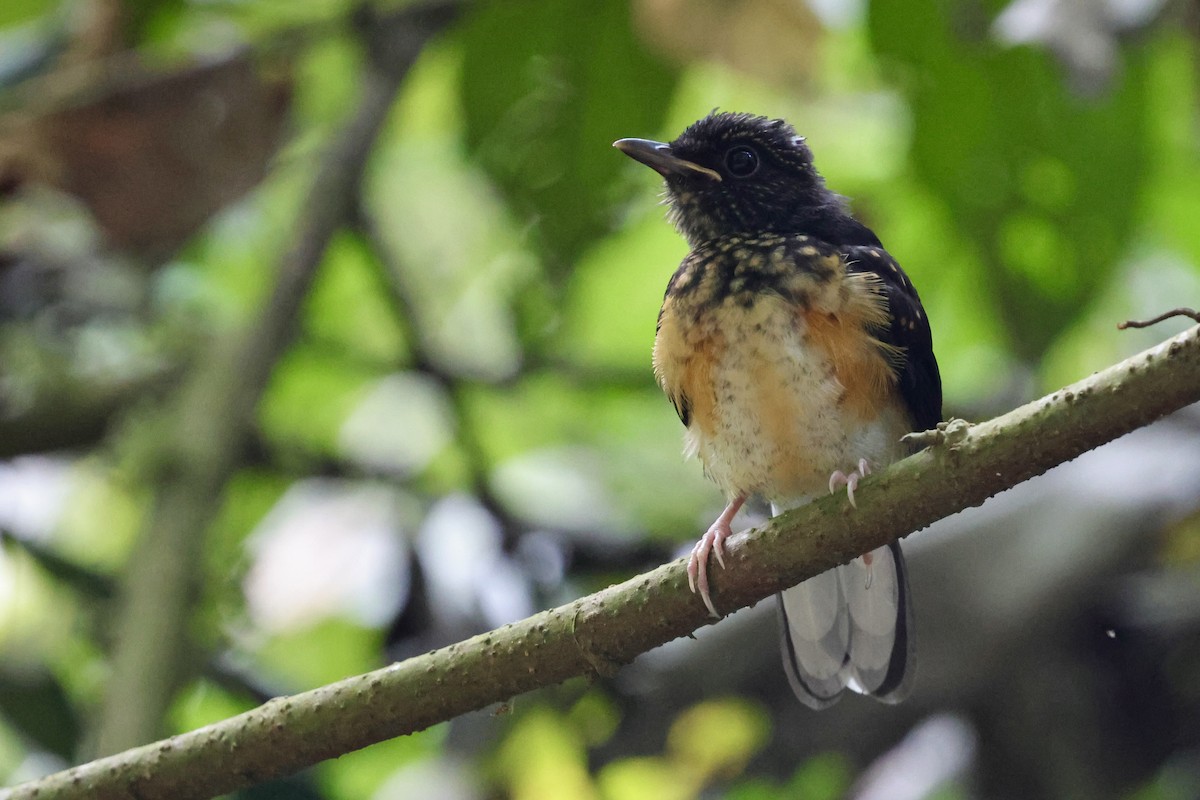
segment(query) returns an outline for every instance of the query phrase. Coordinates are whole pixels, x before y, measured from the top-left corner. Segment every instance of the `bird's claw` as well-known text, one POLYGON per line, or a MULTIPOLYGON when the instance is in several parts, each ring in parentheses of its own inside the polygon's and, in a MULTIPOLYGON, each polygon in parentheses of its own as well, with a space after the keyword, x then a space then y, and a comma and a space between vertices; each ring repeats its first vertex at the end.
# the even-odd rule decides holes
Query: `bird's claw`
POLYGON ((725 568, 724 555, 724 542, 731 534, 730 524, 723 520, 717 520, 697 542, 692 551, 688 563, 687 570, 689 589, 694 593, 698 593, 712 617, 720 619, 721 615, 716 610, 711 598, 708 577, 708 562, 710 553, 715 555, 717 561, 723 569, 725 568))
POLYGON ((829 493, 833 494, 839 486, 846 486, 849 503, 852 507, 857 508, 855 494, 860 479, 871 473, 870 466, 866 459, 859 459, 857 468, 849 473, 845 473, 840 470, 833 471, 829 479, 829 493))
POLYGON ((939 422, 935 428, 929 430, 913 432, 901 437, 901 441, 911 445, 918 449, 944 445, 954 448, 967 438, 971 425, 962 419, 955 418, 948 421, 939 422))

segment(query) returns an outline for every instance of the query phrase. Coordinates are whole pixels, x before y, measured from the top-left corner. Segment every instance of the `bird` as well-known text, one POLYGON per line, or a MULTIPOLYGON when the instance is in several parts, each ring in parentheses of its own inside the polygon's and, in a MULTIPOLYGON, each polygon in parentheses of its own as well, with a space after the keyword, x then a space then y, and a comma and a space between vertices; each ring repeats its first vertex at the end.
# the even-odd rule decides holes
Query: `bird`
MULTIPOLYGON (((688 581, 713 617, 719 617, 711 592, 709 557, 722 566, 733 519, 749 497, 762 498, 776 515, 843 487, 851 507, 861 478, 909 454, 904 435, 933 428, 942 420, 942 386, 929 323, 916 288, 874 232, 851 214, 847 200, 829 189, 816 169, 811 148, 787 121, 744 113, 713 111, 668 143, 627 137, 613 143, 620 151, 663 176, 668 217, 691 249, 668 282, 658 321, 652 360, 656 377, 685 427, 685 455, 699 457, 707 477, 721 488, 729 503, 690 551, 688 581)), ((891 543, 777 594, 784 670, 798 700, 817 710, 833 705, 847 689, 893 704, 910 693, 915 672, 912 606, 905 563, 899 544, 891 543)))

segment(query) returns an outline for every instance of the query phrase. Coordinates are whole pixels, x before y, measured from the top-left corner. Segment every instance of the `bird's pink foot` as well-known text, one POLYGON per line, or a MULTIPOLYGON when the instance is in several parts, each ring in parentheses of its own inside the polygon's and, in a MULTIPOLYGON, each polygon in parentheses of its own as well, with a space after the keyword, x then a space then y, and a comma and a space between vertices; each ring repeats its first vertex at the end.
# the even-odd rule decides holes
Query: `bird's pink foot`
POLYGON ((854 494, 860 479, 871 473, 870 466, 866 459, 859 459, 856 469, 847 474, 840 470, 834 471, 829 478, 829 493, 834 493, 839 486, 846 486, 848 499, 852 507, 857 507, 854 494))
POLYGON ((717 520, 698 541, 692 551, 688 565, 689 586, 694 593, 698 591, 699 595, 712 616, 717 618, 721 616, 716 610, 711 599, 708 578, 708 561, 710 553, 715 554, 718 562, 724 568, 724 540, 732 534, 729 524, 717 520))
POLYGON ((724 542, 731 534, 731 522, 745 501, 745 496, 739 496, 732 501, 694 546, 689 559, 687 569, 689 588, 694 593, 698 593, 712 616, 717 618, 721 616, 716 610, 711 598, 708 577, 708 562, 710 554, 715 555, 718 563, 724 568, 724 542))

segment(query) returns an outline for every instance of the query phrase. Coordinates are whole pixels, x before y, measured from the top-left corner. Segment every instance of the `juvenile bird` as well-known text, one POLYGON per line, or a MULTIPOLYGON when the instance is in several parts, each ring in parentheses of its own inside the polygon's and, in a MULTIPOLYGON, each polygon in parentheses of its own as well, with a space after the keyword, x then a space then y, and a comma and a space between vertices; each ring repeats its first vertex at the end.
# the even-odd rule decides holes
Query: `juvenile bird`
MULTIPOLYGON (((915 288, 872 231, 852 217, 843 198, 829 190, 814 167, 812 151, 787 122, 747 114, 714 113, 689 126, 673 143, 621 138, 614 146, 664 176, 670 219, 692 248, 668 283, 653 352, 654 373, 686 428, 685 451, 700 458, 706 473, 728 495, 728 505, 694 547, 688 566, 689 582, 715 617, 708 576, 710 554, 721 564, 732 519, 750 495, 762 496, 776 514, 844 486, 851 506, 861 477, 908 454, 902 435, 934 427, 941 418, 941 384, 928 322, 915 288)), ((912 612, 903 556, 897 542, 779 593, 781 645, 789 682, 802 703, 818 709, 834 703, 845 687, 893 703, 908 695, 913 672, 912 612)))

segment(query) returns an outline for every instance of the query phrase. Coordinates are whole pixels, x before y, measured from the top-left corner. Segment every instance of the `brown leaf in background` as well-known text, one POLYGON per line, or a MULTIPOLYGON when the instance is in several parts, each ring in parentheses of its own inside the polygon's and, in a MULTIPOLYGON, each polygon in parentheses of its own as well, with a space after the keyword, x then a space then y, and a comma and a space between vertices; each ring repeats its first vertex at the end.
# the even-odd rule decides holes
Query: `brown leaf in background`
POLYGON ((804 84, 817 66, 821 25, 806 3, 794 0, 635 0, 633 6, 637 27, 650 43, 680 63, 702 60, 717 60, 774 84, 790 85, 804 84))
POLYGON ((160 75, 130 59, 118 61, 78 89, 70 89, 68 101, 51 100, 48 110, 14 113, 0 119, 0 184, 9 190, 28 182, 45 183, 76 196, 85 203, 113 246, 155 262, 172 254, 216 211, 244 194, 261 180, 279 141, 290 95, 286 82, 264 80, 250 54, 238 55, 160 75))

